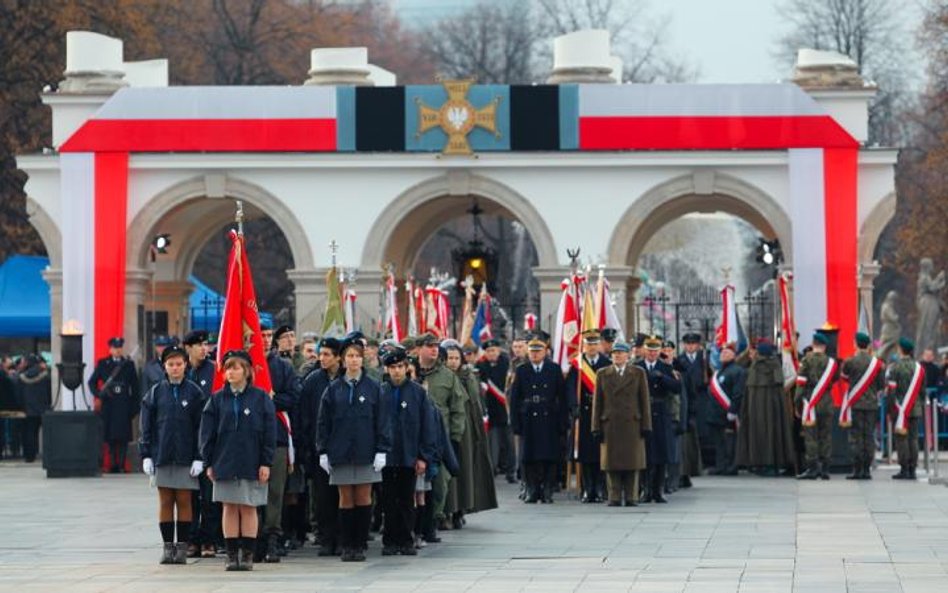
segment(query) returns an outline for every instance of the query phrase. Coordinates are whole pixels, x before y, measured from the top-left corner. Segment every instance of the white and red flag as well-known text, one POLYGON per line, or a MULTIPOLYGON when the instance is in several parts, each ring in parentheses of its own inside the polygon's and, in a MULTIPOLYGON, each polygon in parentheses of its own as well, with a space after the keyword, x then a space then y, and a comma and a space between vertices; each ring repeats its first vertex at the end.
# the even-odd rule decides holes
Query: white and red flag
POLYGON ((578 290, 580 282, 578 275, 573 274, 569 279, 564 279, 561 285, 563 291, 558 309, 556 324, 554 330, 553 359, 561 368, 564 374, 568 372, 571 359, 578 354, 580 345, 580 332, 579 299, 578 290))

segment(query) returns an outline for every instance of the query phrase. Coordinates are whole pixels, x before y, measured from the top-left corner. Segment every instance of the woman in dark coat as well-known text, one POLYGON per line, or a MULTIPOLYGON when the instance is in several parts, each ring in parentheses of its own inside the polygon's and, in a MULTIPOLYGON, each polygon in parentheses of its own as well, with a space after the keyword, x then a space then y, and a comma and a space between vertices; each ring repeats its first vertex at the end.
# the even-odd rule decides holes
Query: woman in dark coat
POLYGON ((342 549, 342 561, 364 561, 371 521, 372 503, 372 483, 381 482, 387 455, 391 448, 390 406, 382 405, 380 386, 363 371, 364 348, 360 340, 345 341, 341 349, 346 373, 329 384, 322 396, 317 421, 316 441, 320 465, 330 476, 330 483, 339 487, 339 542, 342 549))
POLYGON ((50 408, 51 400, 51 383, 50 374, 45 361, 38 355, 32 354, 27 357, 25 370, 18 375, 18 384, 20 404, 26 416, 22 421, 23 431, 23 448, 24 460, 29 463, 34 462, 38 452, 38 438, 43 414, 50 408))
POLYGON ((177 346, 170 346, 162 352, 161 361, 167 377, 153 385, 142 400, 140 419, 141 434, 139 444, 144 474, 150 476, 158 489, 159 501, 159 526, 164 546, 160 564, 186 564, 187 545, 190 541, 190 530, 192 518, 192 492, 199 489, 197 477, 204 469, 199 452, 198 436, 204 399, 202 390, 198 385, 185 378, 187 368, 185 351, 177 346), (174 544, 177 526, 177 545, 174 544), (175 523, 175 508, 177 512, 177 523, 175 523))
POLYGON ((740 416, 741 422, 738 438, 737 465, 773 475, 781 468, 794 465, 792 421, 787 415, 783 389, 784 377, 780 358, 774 355, 774 346, 768 342, 761 342, 757 348, 757 354, 748 370, 740 416))
POLYGON ((211 395, 203 411, 200 432, 201 452, 207 466, 207 476, 214 482, 213 501, 223 503, 222 527, 227 551, 226 571, 252 570, 258 527, 257 507, 267 504, 267 486, 276 446, 276 426, 275 407, 268 394, 251 384, 253 376, 251 357, 245 350, 231 350, 224 354, 222 365, 226 383, 222 389, 211 395))

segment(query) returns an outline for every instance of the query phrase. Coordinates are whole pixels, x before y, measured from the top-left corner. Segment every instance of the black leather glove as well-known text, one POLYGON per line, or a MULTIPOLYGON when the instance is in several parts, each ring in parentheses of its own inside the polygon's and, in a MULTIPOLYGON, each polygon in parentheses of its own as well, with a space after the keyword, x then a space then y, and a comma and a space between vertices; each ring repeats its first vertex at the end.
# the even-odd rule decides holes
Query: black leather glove
POLYGON ((642 438, 647 439, 650 435, 652 431, 648 429, 641 429, 640 432, 642 438))

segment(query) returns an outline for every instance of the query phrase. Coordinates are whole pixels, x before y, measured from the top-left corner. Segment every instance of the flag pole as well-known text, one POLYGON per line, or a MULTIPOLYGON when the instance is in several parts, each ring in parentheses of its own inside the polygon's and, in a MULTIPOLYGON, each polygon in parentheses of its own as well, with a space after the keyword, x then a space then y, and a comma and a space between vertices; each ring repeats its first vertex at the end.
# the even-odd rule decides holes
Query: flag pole
POLYGON ((236 208, 235 221, 237 225, 237 231, 240 236, 243 236, 244 232, 243 224, 244 220, 243 200, 236 200, 236 208))
MULTIPOLYGON (((581 375, 582 371, 581 367, 582 345, 582 303, 578 288, 579 258, 581 249, 577 248, 573 250, 566 250, 571 261, 570 265, 571 273, 569 290, 574 294, 574 305, 578 314, 577 319, 580 333, 579 338, 580 345, 576 354, 576 369, 577 373, 576 388, 577 410, 581 410, 581 375)), ((578 497, 581 491, 582 467, 578 460, 579 436, 580 423, 578 414, 573 423, 573 453, 567 467, 567 489, 570 484, 570 468, 574 469, 576 477, 576 493, 578 497)))

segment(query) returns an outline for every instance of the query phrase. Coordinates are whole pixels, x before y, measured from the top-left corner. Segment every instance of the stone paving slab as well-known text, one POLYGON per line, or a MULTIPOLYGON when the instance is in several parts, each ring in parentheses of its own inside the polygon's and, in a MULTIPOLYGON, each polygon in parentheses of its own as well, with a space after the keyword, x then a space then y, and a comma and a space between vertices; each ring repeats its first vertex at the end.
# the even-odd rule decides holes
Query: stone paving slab
POLYGON ((224 573, 222 558, 193 560, 186 566, 158 566, 157 496, 141 475, 106 476, 96 479, 46 479, 43 470, 33 465, 4 462, 0 464, 0 593, 62 592, 77 593, 151 593, 158 590, 179 593, 339 593, 356 591, 460 593, 464 591, 525 592, 826 593, 944 593, 948 588, 948 487, 890 481, 891 470, 882 467, 872 482, 850 482, 836 476, 829 482, 797 482, 787 478, 705 477, 695 480, 695 488, 672 495, 669 505, 645 505, 635 508, 610 508, 603 505, 581 505, 560 494, 555 505, 522 505, 514 488, 498 482, 501 509, 471 517, 464 531, 443 533, 444 543, 429 546, 416 558, 382 558, 375 542, 366 563, 343 564, 336 559, 318 558, 309 546, 276 565, 256 565, 253 573, 224 573))

